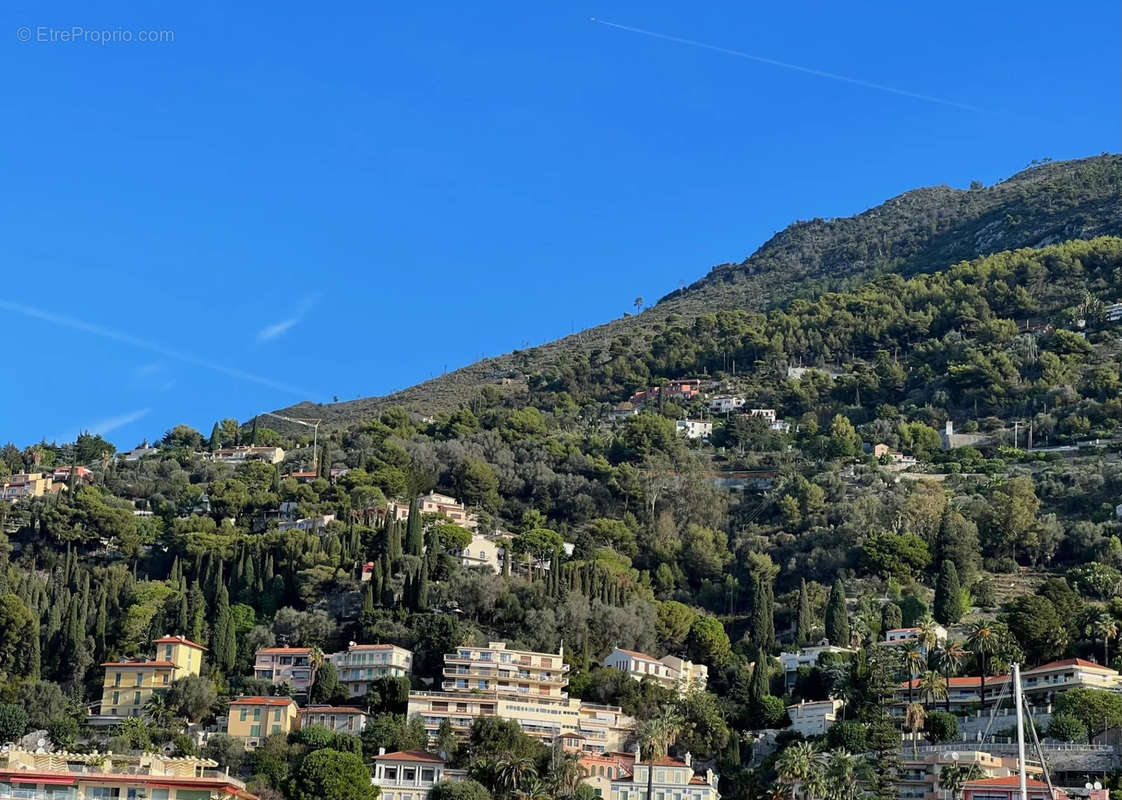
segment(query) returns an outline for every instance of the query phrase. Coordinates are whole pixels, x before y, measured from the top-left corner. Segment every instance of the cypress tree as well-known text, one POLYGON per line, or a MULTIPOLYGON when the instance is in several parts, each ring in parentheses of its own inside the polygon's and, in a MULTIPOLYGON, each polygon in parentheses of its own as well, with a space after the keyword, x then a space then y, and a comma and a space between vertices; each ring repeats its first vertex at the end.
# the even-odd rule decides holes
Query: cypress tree
POLYGON ((768 656, 762 647, 757 647, 755 665, 753 669, 749 690, 752 702, 758 702, 765 696, 770 694, 769 673, 768 656))
POLYGON ((560 549, 555 549, 552 556, 550 574, 550 593, 555 597, 560 596, 560 573, 561 569, 560 554, 560 549))
POLYGON ((405 552, 410 555, 421 556, 423 549, 423 526, 418 502, 415 497, 410 505, 410 511, 407 523, 405 542, 405 552))
POLYGON ((846 609, 844 584, 838 578, 833 585, 827 606, 825 624, 827 637, 831 644, 844 647, 850 645, 850 630, 848 614, 846 609))
POLYGON ((258 444, 258 416, 255 415, 253 419, 250 440, 250 444, 254 446, 258 444))
POLYGON ((209 440, 209 451, 213 453, 219 449, 221 445, 220 432, 220 428, 218 422, 215 422, 209 440))
POLYGON ((416 589, 416 610, 425 610, 428 606, 429 582, 427 560, 418 571, 419 573, 416 589))
POLYGON ((252 605, 254 597, 258 594, 258 578, 255 565, 256 559, 247 552, 242 571, 242 588, 238 597, 252 605))
POLYGON ((400 561, 402 554, 401 526, 396 521, 391 527, 390 533, 388 554, 390 560, 394 565, 400 561))
POLYGON ((95 617, 94 630, 95 645, 97 654, 99 658, 103 657, 106 653, 106 634, 108 614, 107 613, 107 601, 108 589, 103 585, 99 591, 98 605, 95 617))
POLYGON ((799 598, 796 627, 796 640, 797 644, 802 645, 808 644, 811 640, 812 630, 812 623, 809 596, 807 585, 805 579, 802 579, 800 583, 799 598))
MULTIPOLYGON (((205 638, 205 632, 206 604, 204 595, 198 581, 195 581, 191 587, 188 597, 189 617, 188 629, 185 633, 192 641, 203 642, 205 638)), ((210 642, 213 649, 215 642, 210 642)))
POLYGON ((236 635, 229 602, 229 594, 225 584, 220 584, 218 589, 214 636, 214 646, 216 663, 223 672, 228 674, 234 667, 236 663, 236 635))
POLYGON ((176 627, 176 632, 181 635, 185 635, 189 627, 189 608, 187 594, 181 592, 176 627))
POLYGON ((36 615, 33 624, 30 637, 25 674, 31 680, 39 680, 41 672, 41 658, 40 625, 38 615, 36 615))
POLYGON ((934 601, 933 614, 937 622, 945 625, 957 623, 966 611, 963 594, 954 562, 946 558, 942 563, 936 584, 934 601))
POLYGON ((369 581, 364 594, 363 607, 363 613, 373 613, 375 604, 374 597, 374 591, 375 587, 373 577, 372 575, 370 583, 369 581))

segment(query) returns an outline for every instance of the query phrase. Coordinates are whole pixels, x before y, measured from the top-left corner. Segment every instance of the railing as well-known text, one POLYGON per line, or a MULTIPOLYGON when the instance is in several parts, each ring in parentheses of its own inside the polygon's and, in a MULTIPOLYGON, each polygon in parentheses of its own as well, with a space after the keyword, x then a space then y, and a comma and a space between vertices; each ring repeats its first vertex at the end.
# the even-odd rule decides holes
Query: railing
MULTIPOLYGON (((1013 738, 1000 737, 1004 740, 980 742, 965 740, 950 741, 935 745, 921 745, 916 748, 916 752, 925 753, 971 750, 987 752, 1009 752, 1017 749, 1017 743, 1013 738)), ((1116 751, 1115 746, 1104 744, 1082 744, 1041 742, 1041 748, 1046 752, 1067 752, 1112 753, 1116 751)), ((904 743, 901 747, 902 752, 913 752, 910 744, 904 743)))

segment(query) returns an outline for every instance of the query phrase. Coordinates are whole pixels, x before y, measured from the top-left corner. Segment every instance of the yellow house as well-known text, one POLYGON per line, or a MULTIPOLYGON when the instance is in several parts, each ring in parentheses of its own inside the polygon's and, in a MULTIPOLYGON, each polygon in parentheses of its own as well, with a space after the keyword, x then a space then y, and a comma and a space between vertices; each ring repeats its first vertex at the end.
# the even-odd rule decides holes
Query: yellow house
POLYGON ((269 736, 276 733, 289 733, 298 728, 298 709, 296 704, 291 698, 251 696, 238 698, 230 703, 226 734, 243 740, 247 748, 257 747, 269 736))
POLYGON ((206 648, 181 636, 164 636, 153 641, 156 651, 154 659, 141 659, 102 663, 105 671, 101 704, 102 716, 133 717, 140 716, 145 705, 154 693, 166 691, 175 679, 201 674, 202 655, 206 648))

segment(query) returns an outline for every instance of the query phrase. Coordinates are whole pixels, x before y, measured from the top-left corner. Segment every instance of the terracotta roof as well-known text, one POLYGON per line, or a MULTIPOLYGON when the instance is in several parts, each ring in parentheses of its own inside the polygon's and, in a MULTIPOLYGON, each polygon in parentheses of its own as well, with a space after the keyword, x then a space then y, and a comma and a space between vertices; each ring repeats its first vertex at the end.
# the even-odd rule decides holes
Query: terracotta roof
MULTIPOLYGON (((669 756, 661 756, 653 761, 654 766, 687 766, 686 762, 680 758, 669 756)), ((636 766, 651 764, 651 761, 642 761, 636 762, 636 766)))
MULTIPOLYGON (((964 787, 981 787, 1002 786, 1019 787, 1019 776, 1015 775, 1010 776, 986 778, 966 782, 964 787)), ((1035 779, 1029 778, 1026 781, 1026 786, 1034 788, 1047 788, 1046 782, 1035 779)))
POLYGON ((375 649, 391 649, 395 647, 395 645, 387 644, 357 644, 347 648, 350 650, 375 649))
POLYGON ((133 661, 109 662, 105 662, 100 665, 106 667, 131 668, 174 668, 177 666, 172 662, 168 661, 142 660, 131 660, 133 661))
POLYGON ((48 785, 74 785, 78 783, 120 783, 139 784, 159 788, 210 789, 219 789, 244 800, 258 800, 255 796, 220 778, 206 778, 171 775, 167 776, 120 773, 72 773, 61 771, 0 769, 0 778, 19 783, 44 783, 48 785))
POLYGON ((310 648, 298 647, 271 647, 267 648, 262 648, 256 651, 259 654, 310 654, 311 650, 310 648))
POLYGON ((292 698, 284 697, 273 697, 251 696, 238 698, 230 702, 230 706, 237 705, 256 705, 285 706, 291 704, 295 704, 292 698))
POLYGON ((208 649, 204 646, 181 636, 166 636, 153 640, 153 643, 158 644, 184 644, 204 651, 208 649))
POLYGON ((318 706, 314 705, 304 707, 299 709, 300 714, 328 713, 341 714, 365 714, 366 712, 359 708, 354 707, 318 706))
POLYGON ((1084 668, 1103 670, 1103 671, 1116 672, 1112 668, 1090 661, 1080 658, 1070 658, 1072 659, 1056 660, 1025 671, 1024 674, 1071 666, 1078 666, 1084 668))
POLYGON ((405 761, 433 763, 444 763, 444 760, 437 756, 422 750, 406 750, 375 756, 375 760, 405 761))
POLYGON ((619 651, 633 657, 644 659, 653 663, 661 663, 659 660, 647 654, 641 652, 628 650, 621 648, 615 648, 619 651))

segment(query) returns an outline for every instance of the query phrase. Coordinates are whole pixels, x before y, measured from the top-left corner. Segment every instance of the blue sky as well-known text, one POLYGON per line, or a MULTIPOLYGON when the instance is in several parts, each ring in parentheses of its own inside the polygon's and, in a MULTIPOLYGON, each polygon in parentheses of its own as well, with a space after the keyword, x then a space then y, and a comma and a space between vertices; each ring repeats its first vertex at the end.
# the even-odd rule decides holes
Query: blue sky
POLYGON ((589 1, 558 3, 179 3, 175 2, 8 2, 0 12, 0 66, 9 78, 3 97, 0 317, 6 345, 0 396, 0 440, 66 439, 90 428, 126 448, 184 421, 205 431, 222 416, 243 418, 304 399, 347 399, 392 391, 478 359, 566 334, 628 312, 636 295, 651 301, 720 263, 739 260, 794 219, 849 215, 917 185, 998 181, 1035 159, 1080 157, 1119 149, 1119 3, 1089 0, 1061 13, 1053 3, 715 3, 589 1), (971 111, 591 22, 592 17, 969 106, 971 111), (58 41, 74 27, 118 32, 173 31, 175 42, 58 41))

